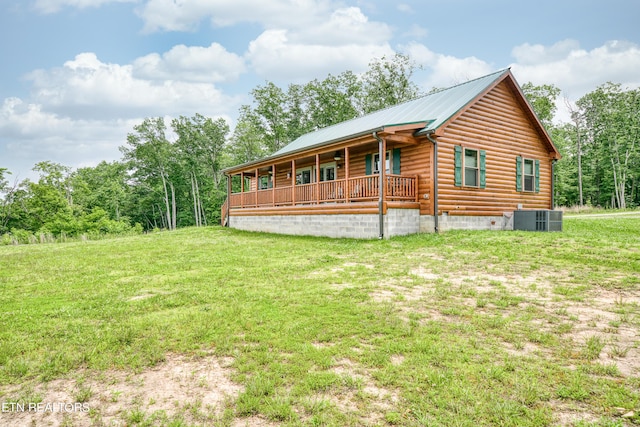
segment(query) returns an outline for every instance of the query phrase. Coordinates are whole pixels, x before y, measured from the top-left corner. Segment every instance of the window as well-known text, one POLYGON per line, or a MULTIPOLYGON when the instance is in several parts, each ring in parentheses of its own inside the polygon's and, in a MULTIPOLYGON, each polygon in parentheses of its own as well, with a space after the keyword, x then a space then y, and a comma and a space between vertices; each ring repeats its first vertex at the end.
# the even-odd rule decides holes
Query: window
POLYGON ((259 177, 259 188, 260 190, 264 190, 269 188, 271 187, 271 183, 270 176, 264 175, 259 177))
POLYGON ((521 192, 540 192, 540 164, 539 160, 523 158, 524 157, 516 156, 516 191, 521 192))
MULTIPOLYGON (((388 174, 393 174, 400 175, 401 171, 400 169, 401 149, 399 148, 395 148, 386 152, 385 167, 385 172, 388 174)), ((365 175, 380 174, 380 157, 379 153, 373 153, 365 155, 365 175)))
MULTIPOLYGON (((296 185, 308 184, 316 182, 316 166, 311 166, 303 168, 296 170, 296 185)), ((320 164, 320 181, 331 181, 336 179, 336 171, 337 167, 336 162, 320 164)))
POLYGON ((454 171, 454 180, 456 186, 476 187, 482 188, 486 188, 486 152, 482 150, 471 149, 460 146, 455 146, 454 171))
POLYGON ((534 184, 535 178, 534 165, 534 161, 530 159, 524 159, 524 171, 523 175, 524 181, 524 191, 530 192, 534 192, 534 184))
POLYGON ((329 163, 321 165, 320 172, 320 181, 332 181, 336 179, 335 174, 336 176, 336 164, 335 162, 333 163, 329 163))
POLYGON ((478 177, 479 173, 479 169, 478 160, 479 162, 478 150, 466 149, 464 151, 464 181, 463 185, 468 186, 472 186, 477 187, 479 181, 478 177))
POLYGON ((312 169, 313 168, 310 167, 302 169, 296 171, 296 185, 307 184, 311 183, 312 181, 312 169))
MULTIPOLYGON (((381 154, 377 153, 373 155, 373 173, 377 175, 380 171, 380 155, 381 154)), ((385 167, 385 171, 388 175, 390 172, 390 152, 388 151, 386 152, 385 167)))

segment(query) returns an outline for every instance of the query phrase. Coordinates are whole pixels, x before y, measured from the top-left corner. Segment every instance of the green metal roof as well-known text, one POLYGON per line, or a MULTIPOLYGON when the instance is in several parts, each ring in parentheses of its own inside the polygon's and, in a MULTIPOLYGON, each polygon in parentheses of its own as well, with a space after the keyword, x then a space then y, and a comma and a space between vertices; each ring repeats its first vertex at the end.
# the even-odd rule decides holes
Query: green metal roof
POLYGON ((370 133, 377 129, 394 125, 422 122, 429 122, 428 126, 418 133, 424 133, 436 129, 470 102, 504 74, 507 70, 500 71, 416 99, 363 116, 303 135, 298 138, 272 155, 274 157, 323 145, 332 142, 357 136, 361 134, 370 133))
POLYGON ((448 120, 510 70, 504 69, 488 75, 409 101, 360 117, 318 130, 301 136, 268 157, 255 162, 248 163, 247 165, 318 147, 372 133, 376 130, 380 131, 387 127, 405 124, 427 122, 427 127, 418 131, 417 135, 434 131, 448 120))

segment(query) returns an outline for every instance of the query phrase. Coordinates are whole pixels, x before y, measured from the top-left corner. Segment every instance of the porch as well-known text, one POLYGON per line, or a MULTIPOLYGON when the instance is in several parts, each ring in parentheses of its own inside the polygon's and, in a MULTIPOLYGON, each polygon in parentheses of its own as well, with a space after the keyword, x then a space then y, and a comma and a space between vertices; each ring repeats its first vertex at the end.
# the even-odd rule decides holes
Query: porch
MULTIPOLYGON (((335 203, 352 203, 378 201, 380 197, 380 177, 376 175, 363 176, 304 184, 298 184, 229 194, 229 209, 262 208, 271 208, 281 206, 312 205, 335 203)), ((417 181, 417 176, 408 176, 387 174, 384 178, 386 185, 384 189, 384 200, 393 202, 400 201, 418 202, 417 181)))
POLYGON ((383 235, 385 228, 391 235, 418 232, 419 218, 424 189, 418 187, 424 184, 424 177, 419 176, 415 167, 408 167, 403 174, 401 157, 411 160, 411 154, 419 148, 418 141, 411 136, 416 124, 394 127, 393 131, 365 133, 355 138, 311 150, 280 154, 255 162, 251 162, 226 170, 228 198, 222 208, 222 224, 239 229, 297 234, 324 235, 338 237, 373 237, 383 235))

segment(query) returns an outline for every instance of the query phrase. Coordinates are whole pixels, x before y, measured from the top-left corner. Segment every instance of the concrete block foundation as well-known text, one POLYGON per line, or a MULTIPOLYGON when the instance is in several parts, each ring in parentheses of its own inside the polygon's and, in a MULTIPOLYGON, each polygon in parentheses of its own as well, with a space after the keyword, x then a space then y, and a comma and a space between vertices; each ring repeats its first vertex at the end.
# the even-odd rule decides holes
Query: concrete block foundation
MULTIPOLYGON (((229 221, 229 226, 240 230, 295 235, 308 235, 338 238, 349 238, 370 239, 379 238, 379 216, 375 214, 301 214, 297 215, 262 215, 230 216, 229 221)), ((435 216, 421 215, 418 209, 388 209, 383 218, 385 238, 410 234, 434 232, 435 216)), ((511 211, 499 216, 451 216, 444 214, 439 217, 439 232, 456 229, 475 230, 513 230, 513 220, 511 211)))

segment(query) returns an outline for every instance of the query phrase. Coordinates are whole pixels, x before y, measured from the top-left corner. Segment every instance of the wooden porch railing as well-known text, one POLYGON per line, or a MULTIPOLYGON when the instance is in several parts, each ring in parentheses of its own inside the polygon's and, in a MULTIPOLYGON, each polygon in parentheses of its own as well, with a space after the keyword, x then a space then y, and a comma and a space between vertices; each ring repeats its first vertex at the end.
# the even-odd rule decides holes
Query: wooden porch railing
MULTIPOLYGON (((282 206, 304 204, 337 203, 378 200, 380 192, 380 182, 378 174, 369 176, 355 177, 349 179, 336 180, 292 186, 280 187, 262 190, 231 194, 229 200, 230 208, 248 208, 282 206)), ((417 201, 417 176, 386 175, 386 201, 417 201)))

